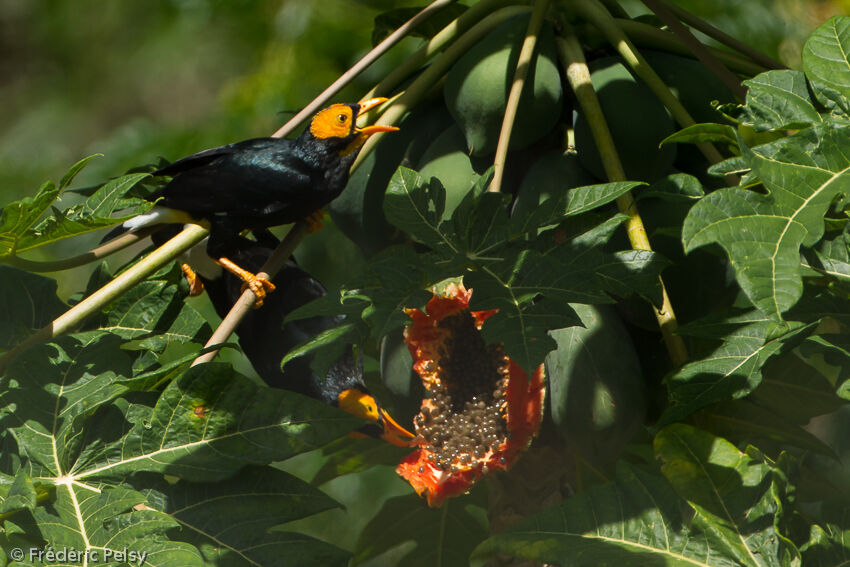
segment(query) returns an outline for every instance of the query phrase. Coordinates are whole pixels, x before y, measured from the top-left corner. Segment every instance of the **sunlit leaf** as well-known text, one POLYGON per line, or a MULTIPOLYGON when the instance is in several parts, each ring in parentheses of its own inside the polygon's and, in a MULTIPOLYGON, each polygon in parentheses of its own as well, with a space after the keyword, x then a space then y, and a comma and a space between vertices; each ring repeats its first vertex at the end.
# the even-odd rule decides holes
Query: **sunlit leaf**
POLYGON ((655 453, 662 463, 661 470, 678 494, 692 505, 697 513, 694 524, 702 528, 724 555, 740 565, 785 567, 799 562, 799 551, 780 530, 779 519, 787 502, 785 492, 786 480, 781 472, 769 464, 743 453, 727 441, 688 425, 674 424, 662 429, 655 437, 655 453))
POLYGON ((805 75, 801 71, 785 70, 774 70, 760 74, 754 78, 743 82, 748 87, 745 110, 755 132, 778 129, 802 129, 814 124, 821 123, 822 119, 810 95, 805 75))
POLYGON ((776 142, 745 150, 745 156, 770 193, 766 195, 740 188, 720 189, 700 200, 689 212, 682 230, 682 239, 687 251, 712 243, 720 244, 729 255, 739 284, 752 302, 763 312, 776 320, 780 320, 783 313, 795 304, 802 294, 799 254, 801 246, 814 246, 824 234, 824 214, 836 195, 850 192, 850 158, 841 150, 850 143, 850 126, 831 123, 811 127, 776 142))
POLYGON ((834 16, 815 30, 808 38, 803 48, 802 55, 803 70, 811 83, 816 97, 827 109, 850 115, 850 59, 847 54, 850 50, 850 18, 843 16, 834 16))
POLYGON ((735 564, 723 548, 689 525, 690 513, 671 487, 664 479, 623 463, 618 470, 616 482, 590 488, 488 539, 476 549, 475 556, 484 558, 499 554, 506 554, 528 560, 567 567, 596 567, 602 565, 664 565, 672 567, 696 566, 729 567, 735 564))

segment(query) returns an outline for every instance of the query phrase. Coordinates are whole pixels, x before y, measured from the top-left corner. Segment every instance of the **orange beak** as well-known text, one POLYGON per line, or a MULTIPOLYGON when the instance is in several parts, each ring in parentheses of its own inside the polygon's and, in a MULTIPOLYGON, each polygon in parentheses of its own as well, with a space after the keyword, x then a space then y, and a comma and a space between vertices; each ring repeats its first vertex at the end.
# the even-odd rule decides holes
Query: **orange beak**
MULTIPOLYGON (((363 138, 367 138, 372 135, 381 132, 388 132, 400 130, 399 128, 392 126, 388 126, 375 124, 354 130, 359 134, 364 135, 363 138)), ((381 104, 389 100, 387 97, 376 97, 362 101, 358 103, 359 107, 358 116, 362 115, 381 104)))
POLYGON ((358 389, 354 388, 343 391, 339 396, 338 404, 341 409, 351 414, 376 424, 382 431, 380 437, 389 443, 399 446, 410 446, 410 441, 415 436, 397 423, 377 402, 373 396, 358 389))

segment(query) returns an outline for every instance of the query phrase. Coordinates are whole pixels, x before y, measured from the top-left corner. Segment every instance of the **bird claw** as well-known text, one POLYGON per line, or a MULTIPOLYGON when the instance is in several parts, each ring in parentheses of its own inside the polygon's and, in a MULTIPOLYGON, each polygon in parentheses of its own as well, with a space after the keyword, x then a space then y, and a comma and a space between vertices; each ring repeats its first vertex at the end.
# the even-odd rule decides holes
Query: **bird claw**
POLYGON ((195 297, 204 292, 204 284, 195 271, 187 264, 183 262, 181 269, 189 285, 189 291, 188 295, 191 297, 195 297))
POLYGON ((253 308, 257 309, 261 307, 267 294, 275 290, 276 286, 270 281, 264 277, 253 275, 248 279, 247 279, 242 287, 242 291, 249 288, 254 294, 256 298, 253 308))
POLYGON ((324 214, 322 210, 317 210, 309 215, 304 219, 308 226, 308 233, 311 234, 315 233, 321 230, 323 226, 323 218, 324 214))

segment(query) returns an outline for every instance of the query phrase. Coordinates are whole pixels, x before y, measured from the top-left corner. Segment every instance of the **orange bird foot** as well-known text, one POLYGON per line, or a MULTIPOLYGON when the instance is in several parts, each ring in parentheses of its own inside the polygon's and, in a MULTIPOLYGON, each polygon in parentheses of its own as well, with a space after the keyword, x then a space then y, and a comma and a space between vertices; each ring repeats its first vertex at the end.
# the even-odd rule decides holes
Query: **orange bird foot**
POLYGON ((321 230, 323 226, 323 220, 324 214, 322 210, 317 210, 312 213, 304 219, 308 226, 308 233, 311 234, 315 233, 321 230))
POLYGON ((203 293, 204 289, 203 283, 194 270, 187 264, 183 262, 181 269, 189 285, 189 297, 195 297, 203 293))
POLYGON ((228 258, 223 257, 215 260, 218 264, 238 277, 244 282, 242 290, 249 289, 253 292, 256 298, 254 308, 256 309, 261 307, 267 294, 275 290, 276 286, 266 278, 252 273, 240 267, 228 258))

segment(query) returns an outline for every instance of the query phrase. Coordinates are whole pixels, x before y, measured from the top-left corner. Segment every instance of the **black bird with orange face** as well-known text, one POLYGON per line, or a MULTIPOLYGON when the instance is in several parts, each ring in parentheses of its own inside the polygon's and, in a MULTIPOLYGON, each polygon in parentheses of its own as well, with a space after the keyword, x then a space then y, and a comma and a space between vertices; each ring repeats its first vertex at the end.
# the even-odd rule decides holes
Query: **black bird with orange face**
MULTIPOLYGON (((248 312, 236 330, 243 351, 257 373, 269 386, 294 391, 335 406, 368 422, 361 432, 399 446, 408 446, 414 436, 395 421, 368 390, 363 379, 363 366, 360 357, 355 356, 350 344, 322 378, 311 369, 311 356, 303 356, 291 360, 281 369, 281 357, 294 347, 339 324, 343 317, 319 316, 284 323, 286 316, 295 309, 326 294, 323 285, 290 260, 272 280, 279 290, 268 297, 266 308, 248 312)), ((267 230, 257 230, 255 242, 239 236, 233 254, 236 261, 251 271, 258 270, 280 242, 267 230)), ((225 316, 241 293, 241 281, 226 272, 213 277, 199 273, 200 278, 214 307, 221 317, 225 316)))
POLYGON ((123 225, 131 230, 154 224, 207 220, 210 230, 206 251, 216 262, 239 277, 257 296, 257 303, 261 304, 266 292, 275 289, 271 283, 240 267, 228 257, 234 253, 236 240, 242 231, 282 225, 304 219, 322 208, 339 195, 347 183, 350 167, 366 140, 375 133, 393 131, 395 127, 375 125, 360 128, 355 124, 359 115, 388 100, 384 98, 374 98, 355 104, 335 104, 317 113, 302 134, 294 140, 275 138, 257 138, 206 150, 176 161, 153 174, 173 177, 166 186, 148 198, 160 200, 151 211, 128 221, 123 225))

